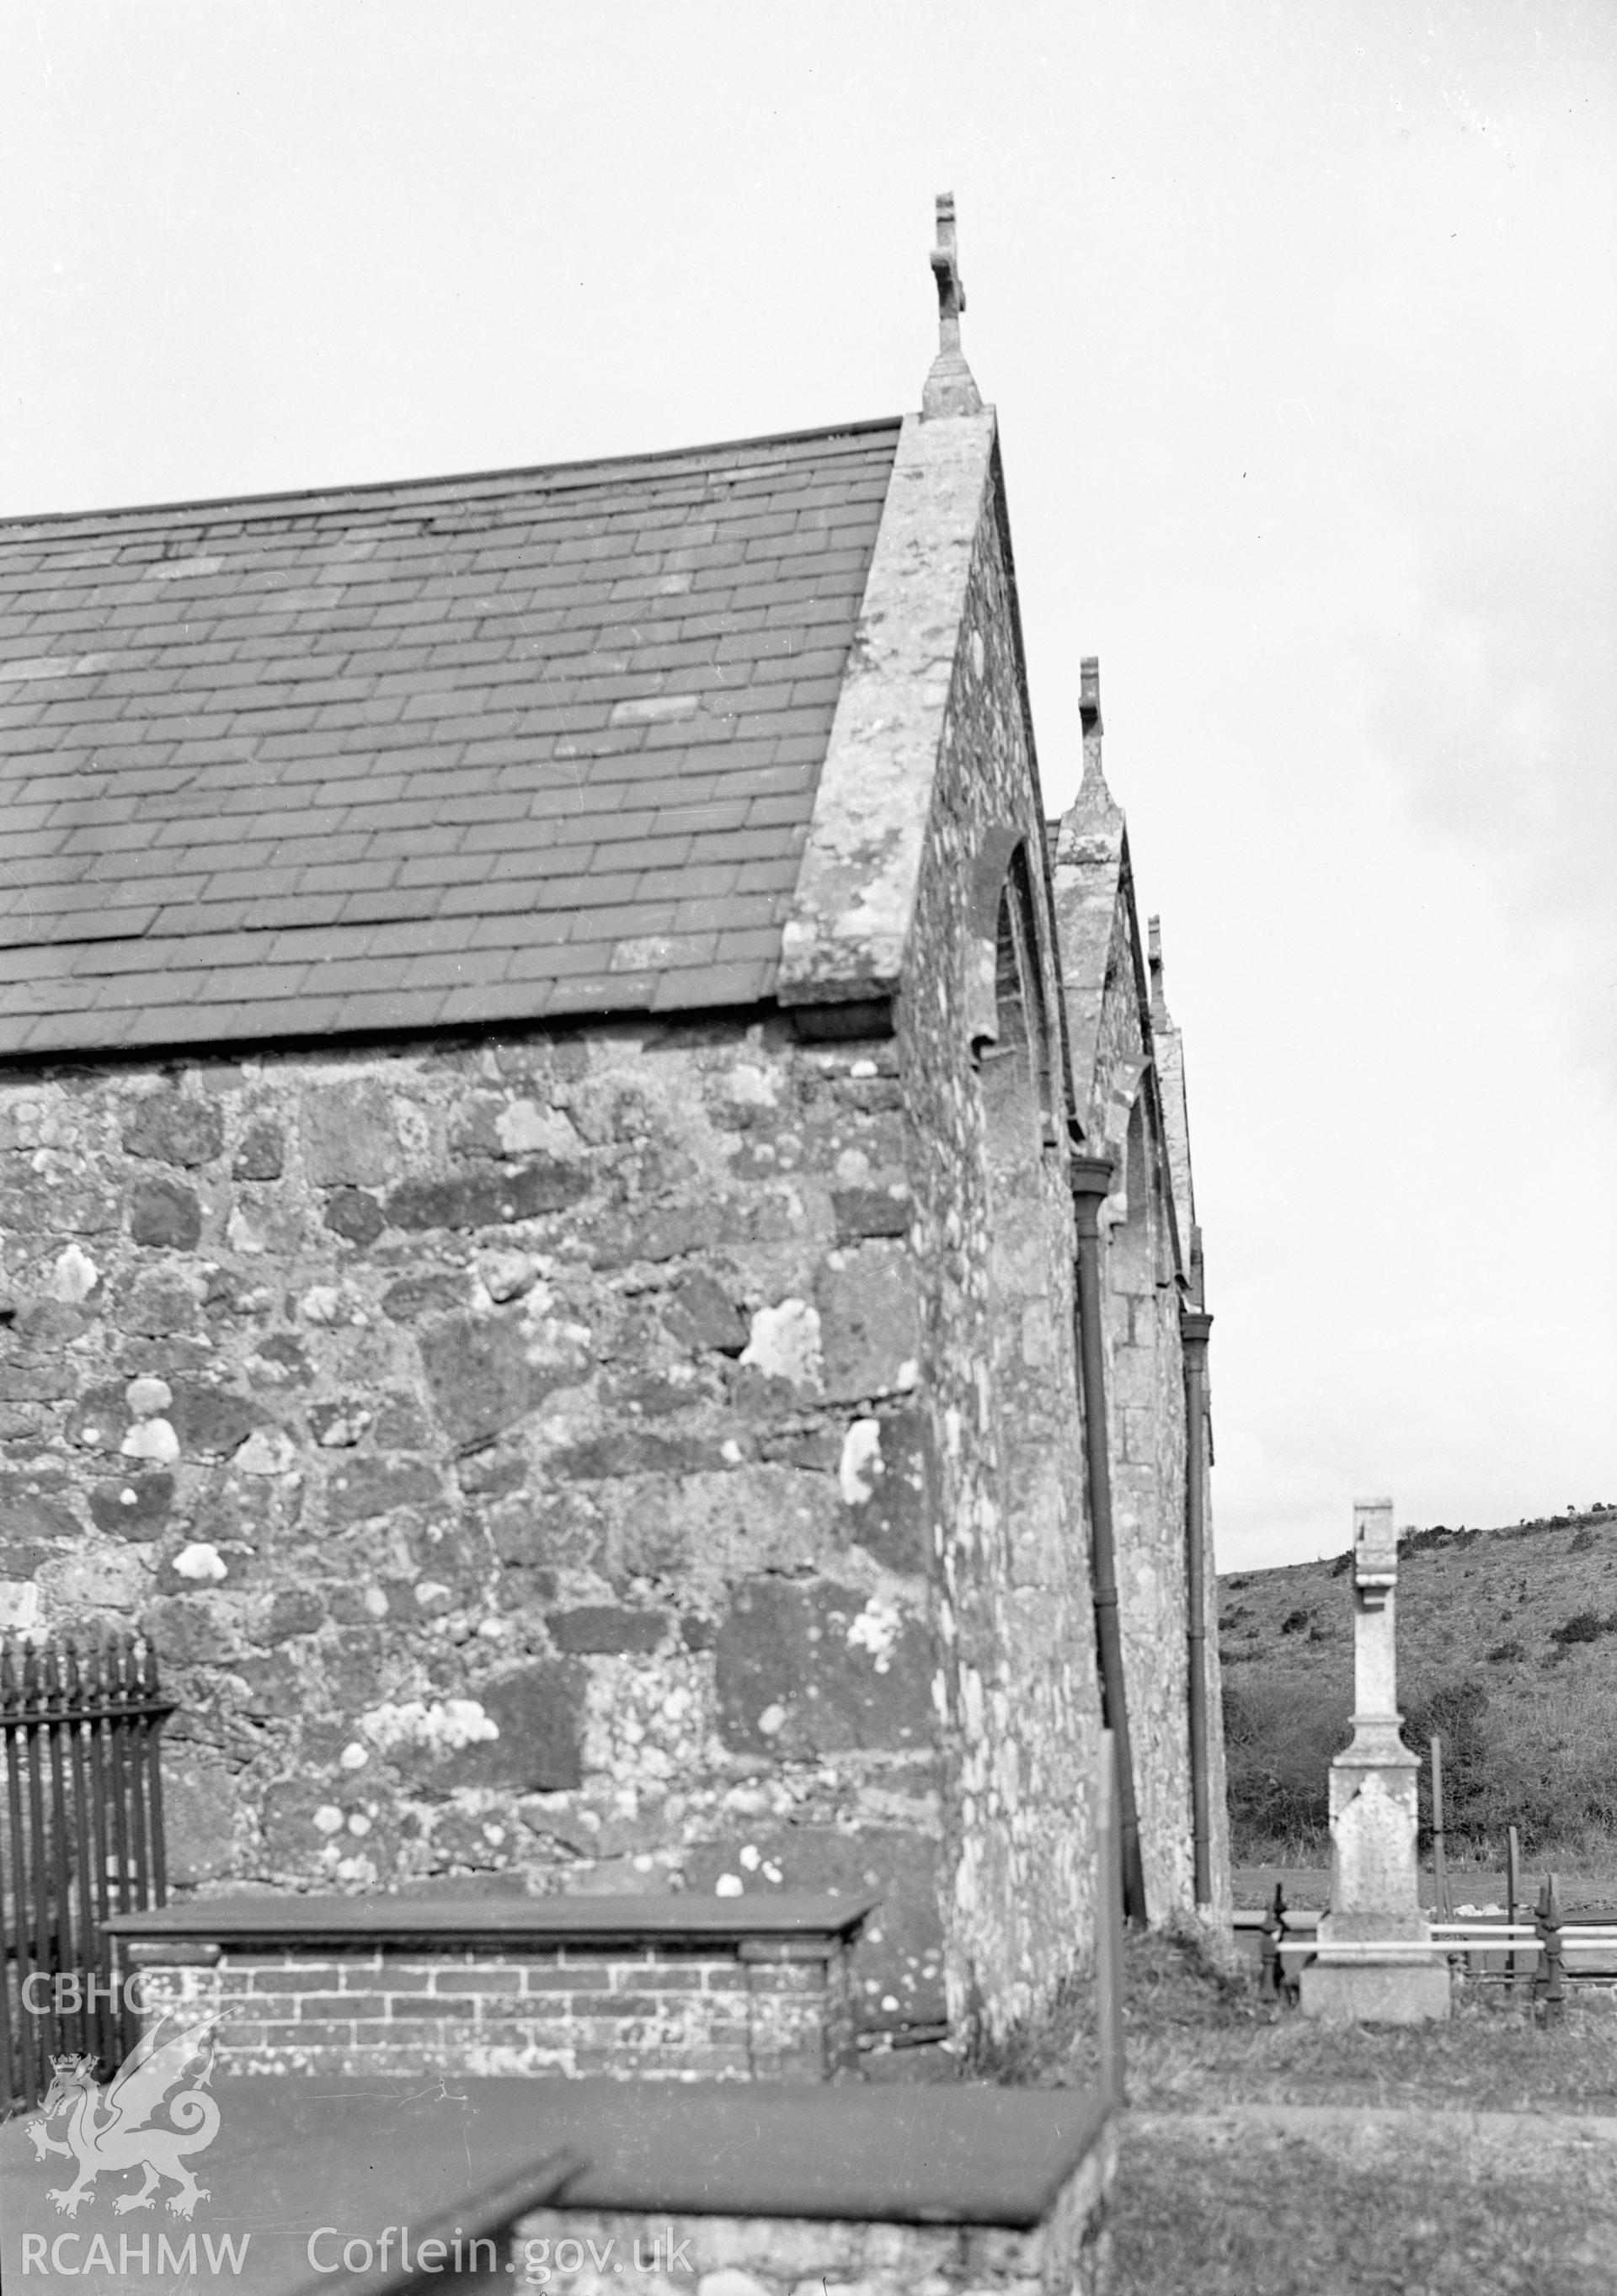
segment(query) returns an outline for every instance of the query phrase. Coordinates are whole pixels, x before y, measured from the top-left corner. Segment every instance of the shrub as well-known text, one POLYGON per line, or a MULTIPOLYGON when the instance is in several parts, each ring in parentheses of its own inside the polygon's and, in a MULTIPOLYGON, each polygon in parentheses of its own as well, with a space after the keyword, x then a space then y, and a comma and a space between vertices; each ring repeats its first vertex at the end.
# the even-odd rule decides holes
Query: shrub
MULTIPOLYGON (((1446 1833, 1465 1837, 1485 1834, 1489 1829, 1492 1799, 1489 1742, 1483 1719, 1490 1698, 1486 1685, 1473 1677, 1461 1677, 1416 1688, 1405 1705, 1405 1735, 1413 1751, 1425 1757, 1430 1739, 1436 1734, 1442 1742, 1446 1833)), ((1432 1827, 1430 1766, 1424 1760, 1418 1784, 1421 1841, 1430 1841, 1432 1827)))
POLYGON ((1490 1648, 1485 1654, 1488 1661, 1497 1663, 1517 1661, 1526 1658, 1525 1647, 1519 1640, 1512 1638, 1502 1642, 1490 1648))
POLYGON ((1549 1640, 1564 1650, 1577 1644, 1593 1643, 1607 1633, 1617 1632, 1617 1612, 1604 1620, 1596 1612, 1587 1610, 1574 1614, 1551 1631, 1549 1640))
POLYGON ((1317 1846, 1328 1826, 1328 1775, 1330 1762, 1350 1734, 1348 1699, 1326 1694, 1309 1683, 1260 1681, 1224 1687, 1224 1718, 1230 1815, 1237 1857, 1249 1856, 1257 1844, 1278 1842, 1317 1846))
POLYGON ((1481 1527, 1452 1527, 1441 1524, 1423 1529, 1406 1528, 1399 1532, 1398 1551, 1401 1560, 1421 1553, 1450 1548, 1464 1552, 1489 1535, 1481 1527))
POLYGON ((1500 1748, 1492 1782, 1493 1831, 1499 1836, 1509 1823, 1519 1826, 1524 1849, 1531 1855, 1556 1846, 1606 1863, 1613 1828, 1617 1822, 1617 1751, 1609 1730, 1576 1729, 1573 1737, 1550 1740, 1535 1735, 1530 1742, 1500 1748))
POLYGON ((1293 1610, 1282 1622, 1280 1629, 1282 1634, 1293 1634, 1309 1623, 1310 1612, 1307 1608, 1299 1607, 1293 1610))

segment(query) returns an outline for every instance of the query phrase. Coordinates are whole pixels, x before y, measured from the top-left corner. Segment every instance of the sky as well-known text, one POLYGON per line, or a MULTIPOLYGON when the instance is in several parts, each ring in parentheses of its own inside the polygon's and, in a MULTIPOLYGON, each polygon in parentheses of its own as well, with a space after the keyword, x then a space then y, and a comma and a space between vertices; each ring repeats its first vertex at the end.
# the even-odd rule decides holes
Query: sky
POLYGON ((0 29, 0 516, 531 464, 821 426, 915 409, 936 342, 932 196, 956 195, 967 358, 999 417, 1047 810, 1071 803, 1081 768, 1079 658, 1101 656, 1108 781, 1127 811, 1141 906, 1162 915, 1170 1004, 1185 1029, 1199 1211, 1207 1241, 1220 1567, 1302 1561, 1348 1544, 1354 1496, 1391 1491, 1399 1522, 1492 1523, 1617 1497, 1617 823, 1613 328, 1617 295, 1617 13, 1572 0, 825 0, 798 9, 689 0, 5 0, 0 29))

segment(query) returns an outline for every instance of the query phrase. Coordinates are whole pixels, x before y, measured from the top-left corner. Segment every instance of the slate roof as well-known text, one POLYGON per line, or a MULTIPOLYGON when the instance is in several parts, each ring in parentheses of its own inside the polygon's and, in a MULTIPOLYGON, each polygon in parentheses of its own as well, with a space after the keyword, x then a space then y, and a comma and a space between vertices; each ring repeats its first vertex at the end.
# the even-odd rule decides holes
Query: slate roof
POLYGON ((898 441, 898 422, 646 457, 310 495, 0 524, 0 1054, 40 1054, 746 1004, 767 996, 898 441))

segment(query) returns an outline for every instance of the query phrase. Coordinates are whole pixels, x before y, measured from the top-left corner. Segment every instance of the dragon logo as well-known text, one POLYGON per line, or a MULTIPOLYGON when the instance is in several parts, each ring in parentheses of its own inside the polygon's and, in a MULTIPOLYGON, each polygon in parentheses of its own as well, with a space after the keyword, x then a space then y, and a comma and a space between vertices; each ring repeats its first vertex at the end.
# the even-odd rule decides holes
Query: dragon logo
POLYGON ((144 2034, 133 2054, 105 2085, 94 2081, 94 2057, 77 2055, 52 2058, 53 2079, 37 2115, 26 2124, 41 2162, 49 2152, 78 2160, 75 2182, 51 2193, 58 2212, 74 2216, 100 2174, 144 2170, 143 2185, 113 2200, 115 2214, 152 2207, 165 2177, 178 2186, 165 2202, 170 2214, 188 2218, 209 2191, 199 2185, 183 2156, 206 2150, 221 2125, 218 2103, 207 2092, 214 2064, 213 2018, 163 2036, 172 2019, 164 2019, 144 2034), (203 2060, 190 2086, 169 2096, 190 2063, 203 2060), (49 2134, 49 2123, 64 2114, 69 2117, 66 2140, 49 2134), (152 2117, 167 2097, 170 2126, 152 2125, 152 2117))

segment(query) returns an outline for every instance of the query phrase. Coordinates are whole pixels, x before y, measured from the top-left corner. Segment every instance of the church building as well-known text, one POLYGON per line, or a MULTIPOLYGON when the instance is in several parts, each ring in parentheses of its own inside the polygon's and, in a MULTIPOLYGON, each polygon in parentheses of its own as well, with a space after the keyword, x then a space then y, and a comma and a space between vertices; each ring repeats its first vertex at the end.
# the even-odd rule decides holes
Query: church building
POLYGON ((1155 925, 1142 934, 1125 824, 1104 778, 1098 669, 1073 662, 1087 768, 1073 809, 1048 823, 1039 789, 997 428, 961 354, 953 203, 939 201, 940 350, 916 414, 798 434, 593 463, 0 525, 0 1622, 23 1640, 120 1628, 147 1638, 176 1708, 162 1731, 169 1890, 875 1897, 853 1964, 866 2041, 1004 2033, 1088 1961, 1096 1913, 1094 1813, 1104 1719, 1120 1742, 1129 1911, 1228 1918, 1209 1480, 1206 1327, 1179 1036, 1168 1015, 1155 925))

